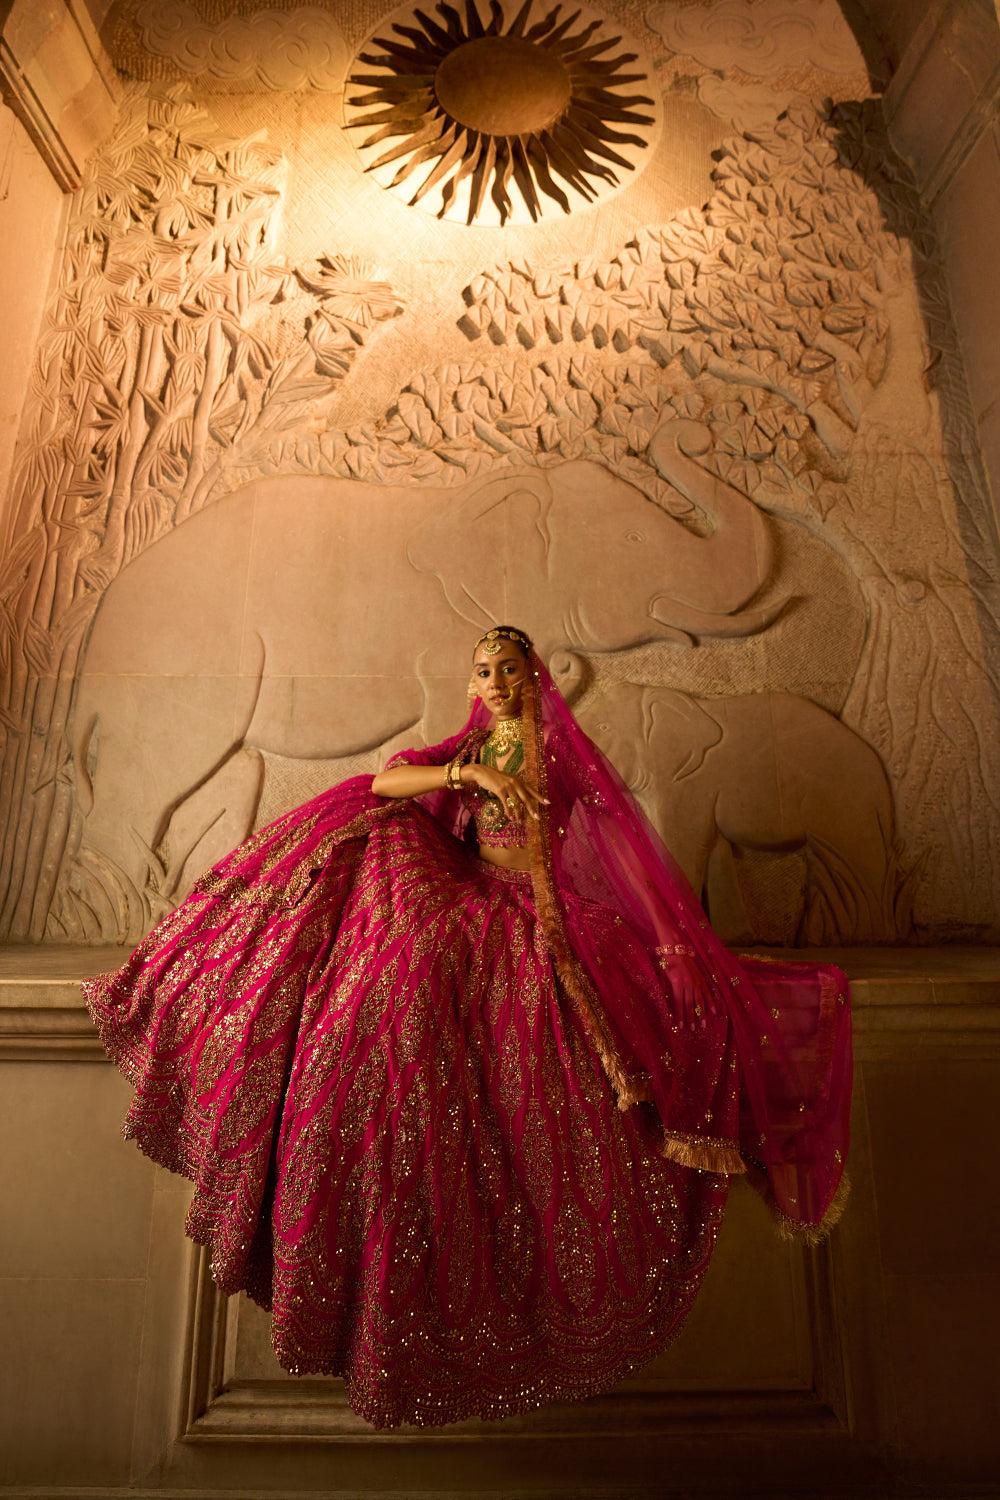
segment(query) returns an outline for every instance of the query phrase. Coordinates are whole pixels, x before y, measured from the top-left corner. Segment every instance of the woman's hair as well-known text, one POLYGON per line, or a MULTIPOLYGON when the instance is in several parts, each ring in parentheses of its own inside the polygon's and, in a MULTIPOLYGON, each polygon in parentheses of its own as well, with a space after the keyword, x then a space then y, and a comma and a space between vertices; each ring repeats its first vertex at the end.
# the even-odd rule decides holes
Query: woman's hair
POLYGON ((501 642, 505 639, 517 645, 526 658, 532 648, 533 644, 527 633, 519 628, 508 625, 499 625, 491 628, 478 639, 473 649, 473 658, 480 646, 485 646, 487 654, 491 655, 500 650, 501 642))

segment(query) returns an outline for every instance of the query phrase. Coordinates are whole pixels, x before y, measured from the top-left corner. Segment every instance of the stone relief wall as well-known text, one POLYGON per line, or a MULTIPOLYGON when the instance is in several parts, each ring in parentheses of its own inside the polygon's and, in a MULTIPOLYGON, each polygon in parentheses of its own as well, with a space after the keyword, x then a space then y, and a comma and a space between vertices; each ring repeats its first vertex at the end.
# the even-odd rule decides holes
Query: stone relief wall
POLYGON ((841 15, 836 0, 712 0, 712 5, 678 5, 675 0, 665 0, 646 9, 646 24, 661 37, 670 50, 660 66, 661 83, 668 86, 686 82, 694 86, 700 104, 741 131, 772 124, 782 110, 826 97, 838 101, 867 98, 870 88, 866 62, 857 40, 841 15))
MULTIPOLYGON (((403 293, 405 246, 379 272, 358 255, 348 220, 320 259, 288 264, 287 173, 299 164, 262 138, 228 138, 184 86, 131 84, 116 137, 96 158, 77 198, 60 287, 45 330, 6 523, 0 638, 11 686, 2 708, 3 931, 9 938, 134 939, 253 825, 343 775, 374 768, 399 743, 440 738, 461 719, 464 652, 474 631, 513 616, 531 628, 591 732, 612 754, 732 940, 818 943, 986 935, 995 923, 1000 772, 990 751, 997 725, 996 559, 946 300, 916 196, 890 154, 871 104, 795 105, 778 118, 788 77, 770 53, 757 69, 726 32, 722 41, 740 61, 734 89, 779 88, 773 105, 716 151, 710 200, 574 260, 531 252, 533 227, 489 231, 502 257, 470 271, 441 330, 447 363, 408 371, 384 413, 344 421, 388 330, 427 315, 403 293)), ((146 16, 147 46, 225 77, 219 37, 188 5, 146 16)), ((646 33, 690 54, 649 46, 659 76, 708 79, 710 37, 680 38, 702 10, 656 6, 646 33)), ((242 28, 302 25, 302 9, 233 15, 242 28)), ((334 88, 303 63, 273 88, 334 88)), ((815 68, 825 24, 814 7, 802 67, 815 68)), ((846 78, 854 60, 839 31, 829 61, 846 78)), ((768 9, 794 21, 807 13, 790 0, 768 9)), ((354 46, 384 18, 367 12, 354 46)))
POLYGON ((303 87, 337 90, 342 86, 348 53, 343 33, 331 13, 320 6, 299 7, 293 10, 260 8, 245 14, 229 15, 211 24, 189 0, 143 0, 135 14, 143 47, 154 56, 166 58, 187 76, 209 73, 228 80, 256 79, 268 89, 291 90, 303 87))

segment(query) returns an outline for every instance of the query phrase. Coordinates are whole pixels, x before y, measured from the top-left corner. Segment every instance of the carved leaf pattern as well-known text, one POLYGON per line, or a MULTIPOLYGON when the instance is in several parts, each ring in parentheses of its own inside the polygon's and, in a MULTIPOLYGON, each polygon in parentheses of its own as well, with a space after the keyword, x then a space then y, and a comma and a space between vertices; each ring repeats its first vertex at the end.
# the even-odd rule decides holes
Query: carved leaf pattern
MULTIPOLYGON (((32 731, 7 740, 1 813, 7 824, 23 815, 45 833, 51 859, 26 837, 8 840, 0 877, 0 933, 40 939, 47 902, 17 904, 24 887, 57 865, 66 844, 67 798, 56 804, 54 775, 19 810, 9 800, 25 774, 29 743, 47 766, 65 763, 67 718, 78 649, 101 592, 126 562, 211 498, 244 450, 265 467, 275 464, 274 432, 300 421, 306 403, 331 398, 370 330, 400 307, 388 284, 351 257, 323 257, 316 272, 299 277, 313 295, 302 299, 301 335, 291 355, 278 359, 265 332, 271 306, 288 297, 294 278, 272 255, 272 222, 282 189, 284 162, 263 137, 229 140, 178 86, 155 92, 133 85, 124 91, 120 124, 112 140, 91 159, 85 181, 73 201, 60 280, 39 345, 9 502, 11 551, 0 589, 0 651, 8 660, 0 709, 7 722, 32 731), (57 668, 55 696, 39 682, 57 668)), ((280 461, 311 468, 343 461, 337 446, 311 435, 282 445, 280 461)), ((63 935, 83 936, 76 925, 63 935)))
MULTIPOLYGON (((686 209, 668 225, 643 233, 610 260, 583 259, 557 273, 512 263, 485 270, 467 285, 462 326, 468 337, 538 350, 567 341, 608 353, 646 352, 655 365, 676 367, 679 355, 690 378, 709 376, 739 384, 749 380, 798 412, 820 399, 838 413, 860 413, 870 399, 884 360, 888 328, 878 287, 884 263, 901 254, 901 232, 912 247, 920 224, 918 200, 878 148, 870 109, 835 107, 828 114, 797 108, 771 127, 723 145, 714 174, 717 191, 703 213, 686 209), (893 192, 875 194, 873 186, 891 180, 893 192), (887 201, 893 202, 894 224, 883 221, 887 201)), ((765 425, 743 429, 743 457, 759 468, 771 452, 774 433, 765 425)), ((614 418, 599 425, 610 437, 620 435, 614 418)))

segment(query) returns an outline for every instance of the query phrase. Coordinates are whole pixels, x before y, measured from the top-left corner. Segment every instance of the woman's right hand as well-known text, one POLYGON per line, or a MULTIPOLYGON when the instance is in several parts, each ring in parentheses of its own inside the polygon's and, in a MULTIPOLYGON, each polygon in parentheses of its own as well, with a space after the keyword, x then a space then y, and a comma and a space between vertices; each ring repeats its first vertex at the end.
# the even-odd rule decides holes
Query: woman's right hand
POLYGON ((497 769, 475 762, 462 767, 461 778, 464 782, 472 782, 485 792, 497 798, 504 808, 507 817, 521 821, 528 815, 538 822, 540 805, 547 804, 548 799, 542 798, 534 788, 518 777, 509 775, 497 769))
POLYGON ((719 1010, 712 989, 695 957, 687 954, 675 954, 661 962, 666 975, 669 998, 677 1024, 692 1029, 706 1029, 708 1022, 707 1018, 714 1018, 719 1010))

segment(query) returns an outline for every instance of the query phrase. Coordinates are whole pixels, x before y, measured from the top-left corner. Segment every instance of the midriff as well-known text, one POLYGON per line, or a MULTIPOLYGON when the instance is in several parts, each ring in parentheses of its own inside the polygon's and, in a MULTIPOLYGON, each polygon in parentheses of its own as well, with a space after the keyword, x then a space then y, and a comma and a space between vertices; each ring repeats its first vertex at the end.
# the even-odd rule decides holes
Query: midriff
POLYGON ((527 847, 504 847, 492 846, 480 843, 478 847, 479 856, 483 861, 505 869, 525 871, 530 870, 530 855, 527 847))

